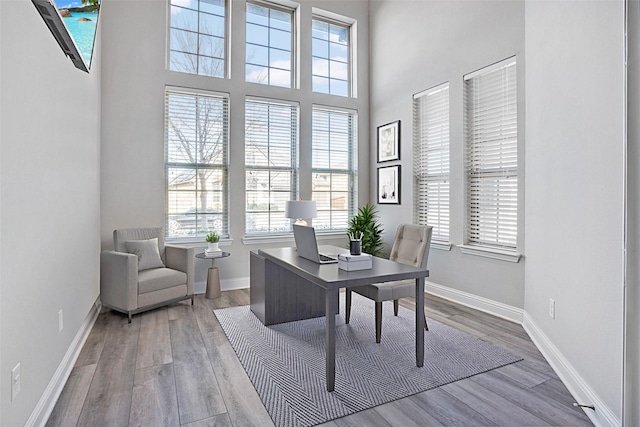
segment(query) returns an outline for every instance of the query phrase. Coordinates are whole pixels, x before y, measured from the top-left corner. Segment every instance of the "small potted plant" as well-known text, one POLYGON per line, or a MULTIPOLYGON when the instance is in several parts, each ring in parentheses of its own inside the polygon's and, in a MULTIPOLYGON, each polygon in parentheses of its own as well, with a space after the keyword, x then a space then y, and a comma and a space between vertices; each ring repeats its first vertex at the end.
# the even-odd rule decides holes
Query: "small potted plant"
POLYGON ((220 238, 220 236, 217 232, 213 231, 206 235, 206 241, 208 244, 208 251, 210 252, 219 250, 219 246, 218 246, 220 238))

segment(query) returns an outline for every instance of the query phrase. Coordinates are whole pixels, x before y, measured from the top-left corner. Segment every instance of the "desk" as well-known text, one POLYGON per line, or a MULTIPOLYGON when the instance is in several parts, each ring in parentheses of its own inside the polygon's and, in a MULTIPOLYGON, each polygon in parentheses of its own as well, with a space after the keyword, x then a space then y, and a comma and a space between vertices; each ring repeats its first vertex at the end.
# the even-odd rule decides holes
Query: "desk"
MULTIPOLYGON (((335 387, 335 314, 338 310, 339 288, 349 288, 388 281, 411 279, 416 279, 416 365, 422 368, 424 359, 424 319, 423 315, 424 297, 424 279, 429 275, 428 271, 373 256, 373 268, 368 270, 349 271, 339 270, 337 264, 320 264, 298 257, 295 248, 287 247, 260 250, 257 255, 264 259, 265 266, 271 267, 271 271, 283 270, 294 275, 324 292, 324 314, 326 318, 326 386, 328 391, 333 391, 335 387)), ((323 253, 339 253, 347 250, 336 247, 324 246, 319 249, 323 253)), ((254 269, 252 265, 251 294, 253 294, 254 269)), ((288 298, 289 292, 283 292, 279 299, 288 298)), ((266 275, 260 278, 268 283, 271 277, 266 275)), ((309 312, 304 312, 302 318, 309 316, 309 312)), ((253 300, 250 308, 255 312, 253 300)), ((300 320, 293 318, 285 321, 300 320)), ((269 267, 264 270, 269 272, 269 267)))

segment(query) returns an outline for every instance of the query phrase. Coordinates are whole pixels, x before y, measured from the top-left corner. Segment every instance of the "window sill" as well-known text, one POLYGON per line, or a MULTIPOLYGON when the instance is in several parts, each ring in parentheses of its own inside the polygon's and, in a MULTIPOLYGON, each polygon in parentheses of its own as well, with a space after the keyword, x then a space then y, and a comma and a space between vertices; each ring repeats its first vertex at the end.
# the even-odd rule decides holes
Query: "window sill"
MULTIPOLYGON (((246 245, 258 245, 262 244, 285 243, 290 243, 294 242, 293 233, 288 233, 286 234, 255 236, 246 236, 242 239, 242 243, 246 245)), ((331 232, 316 231, 316 237, 318 241, 333 240, 346 236, 345 232, 341 231, 331 232)))
MULTIPOLYGON (((207 243, 204 239, 204 235, 200 237, 189 237, 177 238, 165 239, 165 244, 188 247, 192 247, 197 248, 201 247, 203 248, 207 247, 207 243)), ((220 247, 231 246, 234 240, 230 238, 220 239, 219 244, 220 247)))
POLYGON ((465 254, 483 257, 509 262, 518 263, 522 255, 514 251, 509 251, 486 247, 482 246, 468 245, 458 245, 462 253, 465 254))
POLYGON ((430 248, 440 250, 446 251, 450 251, 452 246, 452 244, 448 242, 440 241, 433 241, 433 239, 430 243, 430 248))

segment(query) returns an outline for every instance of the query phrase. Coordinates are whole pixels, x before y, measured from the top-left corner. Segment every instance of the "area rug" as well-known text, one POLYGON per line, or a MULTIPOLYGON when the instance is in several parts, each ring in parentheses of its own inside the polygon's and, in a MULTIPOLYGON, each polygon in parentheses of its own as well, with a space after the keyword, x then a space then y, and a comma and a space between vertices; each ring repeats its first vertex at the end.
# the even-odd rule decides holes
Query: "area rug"
POLYGON ((425 346, 424 367, 418 368, 415 364, 415 313, 401 306, 398 317, 393 316, 393 304, 383 304, 382 340, 380 344, 375 344, 374 302, 353 293, 351 324, 344 324, 344 295, 340 297, 341 314, 336 317, 336 379, 334 392, 327 392, 325 380, 325 324, 324 317, 265 327, 246 306, 213 310, 243 366, 276 426, 311 426, 373 407, 522 360, 506 351, 463 332, 429 319, 429 331, 425 332, 425 346))

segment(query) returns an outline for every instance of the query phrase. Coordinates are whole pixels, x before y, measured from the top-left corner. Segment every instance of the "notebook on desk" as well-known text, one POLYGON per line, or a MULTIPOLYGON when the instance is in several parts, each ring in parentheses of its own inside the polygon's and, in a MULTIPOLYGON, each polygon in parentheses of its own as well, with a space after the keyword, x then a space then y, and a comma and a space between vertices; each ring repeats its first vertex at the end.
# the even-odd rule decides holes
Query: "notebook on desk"
POLYGON ((318 248, 315 231, 313 227, 294 224, 293 226, 293 230, 298 256, 315 262, 321 264, 337 263, 338 261, 335 257, 324 254, 320 254, 318 248))

